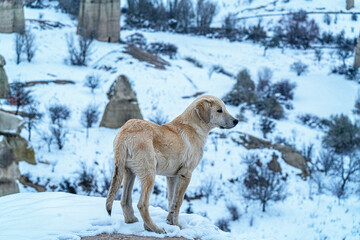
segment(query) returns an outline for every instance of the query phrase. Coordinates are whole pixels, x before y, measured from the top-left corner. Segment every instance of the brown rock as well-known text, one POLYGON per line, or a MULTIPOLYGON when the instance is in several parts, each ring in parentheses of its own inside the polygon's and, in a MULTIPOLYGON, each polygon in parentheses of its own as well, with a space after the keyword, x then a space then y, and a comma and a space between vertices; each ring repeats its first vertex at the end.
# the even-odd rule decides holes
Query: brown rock
POLYGON ((14 154, 11 148, 7 142, 5 137, 4 136, 0 136, 0 197, 2 196, 19 192, 19 188, 16 181, 20 177, 20 173, 16 159, 14 154))
POLYGON ((120 75, 111 86, 107 94, 110 101, 107 105, 104 114, 100 123, 100 126, 111 128, 119 128, 126 123, 129 119, 143 119, 137 102, 137 98, 135 93, 132 89, 129 81, 125 75, 120 75))
POLYGON ((282 171, 281 167, 280 165, 278 161, 277 162, 278 157, 277 155, 273 153, 272 158, 272 159, 268 164, 268 168, 271 170, 275 172, 279 172, 281 175, 282 171))
POLYGON ((25 123, 23 119, 19 116, 14 115, 3 111, 0 111, 0 134, 14 134, 16 135, 20 134, 20 133, 23 128, 25 123))
POLYGON ((109 42, 119 42, 120 38, 120 0, 81 0, 80 7, 79 18, 78 22, 77 33, 83 36, 90 36, 92 33, 96 39, 100 41, 109 42))
POLYGON ((21 0, 0 0, 0 32, 3 33, 10 33, 23 31, 25 27, 24 11, 23 6, 23 1, 21 0))
POLYGON ((9 94, 9 88, 8 79, 5 71, 3 67, 5 66, 6 62, 3 56, 1 54, 0 56, 0 98, 7 98, 9 94))
POLYGON ((166 69, 166 66, 170 66, 170 63, 158 56, 153 55, 150 53, 146 52, 143 50, 135 46, 126 46, 125 49, 124 53, 131 55, 134 58, 142 62, 146 62, 150 64, 150 66, 151 66, 158 69, 166 69))
POLYGON ((35 165, 36 163, 35 157, 35 153, 32 147, 30 147, 27 141, 22 137, 18 135, 9 135, 8 137, 7 135, 7 140, 13 151, 17 160, 20 161, 26 161, 27 163, 35 165))

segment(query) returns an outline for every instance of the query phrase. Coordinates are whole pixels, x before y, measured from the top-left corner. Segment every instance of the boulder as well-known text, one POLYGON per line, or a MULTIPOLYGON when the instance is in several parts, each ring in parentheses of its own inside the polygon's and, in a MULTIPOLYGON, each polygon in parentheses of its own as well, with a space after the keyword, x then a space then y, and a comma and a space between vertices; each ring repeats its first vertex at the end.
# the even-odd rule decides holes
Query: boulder
POLYGON ((354 68, 356 69, 360 68, 360 38, 359 36, 358 42, 356 48, 354 63, 354 68))
POLYGON ((35 165, 36 163, 35 157, 35 153, 32 147, 30 147, 26 139, 25 139, 19 135, 9 135, 8 137, 7 135, 7 140, 13 151, 17 160, 20 161, 26 161, 27 163, 35 165))
POLYGON ((0 111, 0 134, 10 134, 19 135, 25 124, 25 121, 19 116, 11 114, 6 112, 0 111))
POLYGON ((274 153, 273 152, 272 159, 268 164, 267 163, 269 169, 275 172, 279 172, 281 175, 282 171, 281 167, 278 161, 276 160, 278 160, 278 156, 274 153))
POLYGON ((126 123, 129 119, 143 119, 138 105, 137 98, 135 93, 132 89, 129 81, 125 75, 120 75, 114 82, 111 86, 107 94, 110 101, 109 102, 106 107, 101 121, 100 126, 111 128, 119 128, 126 123))
POLYGON ((7 98, 9 94, 9 88, 8 79, 4 69, 6 62, 3 56, 1 54, 0 56, 0 98, 7 98))
POLYGON ((24 30, 25 28, 25 22, 23 4, 23 0, 0 0, 0 33, 7 33, 20 32, 24 30))
POLYGON ((77 34, 84 36, 89 36, 93 35, 97 40, 105 42, 120 42, 120 17, 121 13, 120 8, 120 0, 81 0, 80 7, 77 30, 77 34))
POLYGON ((7 142, 5 137, 4 136, 0 136, 0 197, 2 196, 19 192, 19 188, 16 181, 20 178, 20 173, 16 159, 14 154, 10 146, 7 142))

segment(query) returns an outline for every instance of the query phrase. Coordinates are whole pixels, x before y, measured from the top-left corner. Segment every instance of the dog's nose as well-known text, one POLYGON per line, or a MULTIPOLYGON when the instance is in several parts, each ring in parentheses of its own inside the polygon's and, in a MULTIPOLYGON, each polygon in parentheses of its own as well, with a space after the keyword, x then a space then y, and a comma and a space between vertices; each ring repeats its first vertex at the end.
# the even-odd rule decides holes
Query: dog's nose
POLYGON ((234 125, 237 125, 239 121, 236 119, 234 120, 233 121, 234 125))

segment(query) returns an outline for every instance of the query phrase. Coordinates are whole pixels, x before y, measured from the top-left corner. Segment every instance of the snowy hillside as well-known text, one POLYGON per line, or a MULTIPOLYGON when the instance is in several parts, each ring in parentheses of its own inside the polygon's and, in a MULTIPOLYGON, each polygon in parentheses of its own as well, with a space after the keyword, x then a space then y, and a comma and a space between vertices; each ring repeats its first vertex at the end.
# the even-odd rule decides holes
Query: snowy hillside
MULTIPOLYGON (((285 119, 275 120, 276 126, 273 132, 268 134, 267 141, 276 142, 281 139, 300 151, 313 144, 312 159, 317 159, 322 149, 323 129, 307 127, 299 121, 298 116, 307 113, 326 119, 335 114, 346 114, 352 121, 359 118, 353 114, 354 104, 358 94, 358 82, 346 80, 342 75, 331 74, 331 67, 340 64, 332 47, 324 47, 321 61, 317 62, 314 49, 303 50, 287 48, 269 48, 264 56, 264 46, 249 41, 237 42, 200 36, 148 30, 121 30, 122 40, 134 33, 142 33, 149 42, 168 42, 178 46, 178 52, 174 59, 161 55, 170 65, 164 70, 154 68, 145 62, 141 62, 124 52, 126 44, 94 41, 88 66, 71 66, 68 59, 67 36, 76 33, 77 21, 50 5, 50 8, 38 9, 25 8, 26 24, 34 34, 37 50, 31 64, 25 59, 17 66, 14 46, 15 34, 0 33, 0 53, 7 61, 5 68, 10 83, 17 80, 23 82, 38 80, 72 80, 75 84, 46 84, 29 87, 35 100, 39 102, 38 110, 45 116, 32 132, 31 144, 35 150, 37 165, 31 165, 25 162, 19 162, 20 172, 33 182, 46 187, 47 193, 32 193, 36 190, 19 184, 21 193, 0 198, 0 239, 77 239, 82 236, 116 232, 148 236, 159 236, 143 230, 143 221, 128 226, 124 222, 119 202, 114 203, 113 216, 107 217, 104 203, 113 164, 112 142, 118 130, 99 127, 98 123, 90 129, 89 138, 86 138, 86 130, 81 122, 81 113, 90 102, 99 108, 101 117, 108 102, 106 93, 115 79, 122 74, 128 77, 137 96, 140 109, 145 120, 152 119, 158 114, 170 121, 181 113, 195 98, 185 98, 201 92, 222 98, 230 91, 236 81, 233 77, 214 71, 214 66, 220 66, 234 76, 244 68, 248 69, 253 80, 258 84, 257 71, 268 66, 273 72, 273 83, 286 79, 296 83, 292 108, 285 109, 285 119), (41 137, 49 133, 50 119, 47 108, 56 103, 63 104, 71 108, 71 118, 63 124, 67 132, 64 147, 60 151, 54 142, 49 149, 41 137), (90 73, 100 76, 100 86, 93 93, 84 85, 85 79, 90 73), (290 69, 290 65, 299 60, 309 66, 307 74, 298 76, 290 69), (79 178, 84 172, 89 176, 93 176, 91 190, 79 186, 79 178), (44 28, 36 20, 40 19, 64 24, 61 28, 44 28), (79 195, 61 193, 73 187, 79 195), (185 58, 196 59, 203 67, 196 66, 185 58)), ((167 232, 166 236, 181 236, 189 238, 214 239, 348 239, 353 240, 360 239, 360 205, 358 189, 359 181, 349 182, 349 198, 338 200, 326 186, 320 190, 316 181, 310 178, 306 180, 300 177, 301 170, 286 164, 279 151, 272 149, 247 149, 237 143, 240 131, 263 139, 260 124, 261 116, 249 108, 241 112, 240 107, 228 105, 228 111, 235 116, 243 115, 247 120, 241 122, 232 130, 214 130, 208 138, 203 159, 193 173, 193 177, 187 191, 187 196, 192 199, 183 203, 179 220, 184 226, 184 230, 165 224, 167 204, 165 177, 157 176, 155 186, 157 190, 150 198, 150 214, 167 232), (286 183, 287 199, 279 202, 269 202, 266 212, 262 212, 259 203, 246 201, 242 195, 243 190, 242 177, 247 170, 246 157, 250 155, 258 155, 264 165, 270 161, 274 152, 278 157, 286 183), (224 233, 213 226, 226 219, 230 233, 224 233), (239 218, 231 221, 231 214, 228 210, 228 205, 233 205, 239 210, 239 218), (196 198, 198 193, 208 193, 207 197, 196 198)), ((345 0, 330 0, 324 8, 322 0, 291 0, 288 4, 284 1, 254 0, 250 5, 247 1, 233 0, 222 0, 218 2, 220 9, 213 23, 213 27, 220 27, 224 16, 230 12, 238 13, 238 17, 254 16, 260 14, 275 14, 303 9, 310 11, 344 11, 345 0)), ((337 16, 337 23, 325 24, 322 15, 308 15, 319 24, 321 32, 331 30, 336 34, 344 30, 348 38, 358 37, 360 30, 359 20, 355 21, 350 20, 350 13, 337 16)), ((133 196, 135 215, 140 216, 135 206, 140 196, 140 185, 136 179, 133 196)), ((265 27, 270 30, 281 17, 262 17, 265 27)), ((240 25, 249 26, 257 24, 259 19, 241 20, 240 25)), ((4 100, 0 100, 0 109, 15 110, 4 100)), ((360 12, 359 3, 351 12, 360 12)), ((28 138, 28 132, 24 129, 21 136, 28 138)), ((346 60, 349 65, 353 60, 352 56, 346 60)), ((328 184, 329 178, 324 178, 324 185, 328 184)))

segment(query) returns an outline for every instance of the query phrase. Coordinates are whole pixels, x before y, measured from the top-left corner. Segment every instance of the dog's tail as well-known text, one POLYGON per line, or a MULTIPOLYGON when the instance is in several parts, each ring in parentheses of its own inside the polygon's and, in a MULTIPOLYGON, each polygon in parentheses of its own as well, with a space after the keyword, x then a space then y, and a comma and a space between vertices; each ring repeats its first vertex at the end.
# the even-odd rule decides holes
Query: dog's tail
POLYGON ((115 164, 109 191, 107 196, 106 203, 106 209, 109 215, 111 216, 111 214, 113 202, 119 189, 121 185, 124 173, 124 169, 126 154, 121 153, 119 147, 115 152, 115 164))

